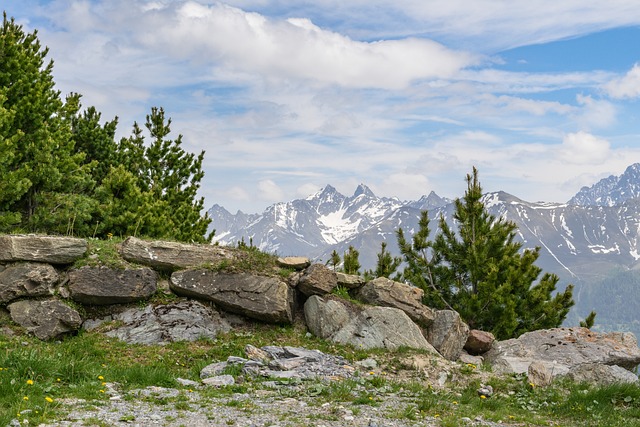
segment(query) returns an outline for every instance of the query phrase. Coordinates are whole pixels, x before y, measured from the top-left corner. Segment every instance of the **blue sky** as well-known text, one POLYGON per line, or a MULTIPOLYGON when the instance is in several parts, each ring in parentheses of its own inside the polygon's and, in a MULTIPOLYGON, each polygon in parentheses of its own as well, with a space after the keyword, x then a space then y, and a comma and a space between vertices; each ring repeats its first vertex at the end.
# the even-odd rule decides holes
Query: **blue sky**
POLYGON ((217 203, 231 211, 260 212, 269 204, 308 196, 329 183, 345 194, 351 194, 359 183, 365 183, 378 195, 414 199, 432 191, 451 198, 464 194, 464 176, 476 165, 485 191, 504 190, 524 200, 566 202, 575 192, 640 160, 640 3, 634 0, 591 1, 421 0, 314 0, 147 1, 137 0, 5 0, 2 7, 28 30, 38 29, 40 41, 50 48, 56 82, 61 93, 81 92, 84 106, 94 105, 108 119, 119 116, 119 136, 128 136, 134 121, 142 122, 152 106, 162 106, 173 121, 173 134, 183 134, 185 150, 206 150, 202 191, 207 207, 217 203))

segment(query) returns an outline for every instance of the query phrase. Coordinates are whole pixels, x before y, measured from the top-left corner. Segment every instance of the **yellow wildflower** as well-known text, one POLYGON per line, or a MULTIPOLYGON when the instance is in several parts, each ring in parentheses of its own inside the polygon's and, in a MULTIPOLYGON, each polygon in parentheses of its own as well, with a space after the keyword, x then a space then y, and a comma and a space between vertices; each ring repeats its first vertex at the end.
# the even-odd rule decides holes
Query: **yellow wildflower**
POLYGON ((53 401, 53 399, 51 397, 47 396, 46 395, 45 399, 48 403, 52 403, 53 401))
POLYGON ((34 381, 30 379, 26 381, 26 384, 29 385, 33 385, 34 383, 34 381))
POLYGON ((29 400, 28 396, 24 396, 23 399, 24 401, 28 401, 29 400))

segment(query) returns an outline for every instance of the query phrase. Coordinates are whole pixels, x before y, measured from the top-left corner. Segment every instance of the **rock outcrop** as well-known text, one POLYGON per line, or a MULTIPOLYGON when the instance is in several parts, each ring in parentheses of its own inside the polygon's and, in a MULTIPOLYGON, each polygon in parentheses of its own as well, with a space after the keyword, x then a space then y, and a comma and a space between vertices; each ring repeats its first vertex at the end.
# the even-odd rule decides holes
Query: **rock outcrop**
POLYGON ((485 360, 491 364, 495 372, 502 373, 526 373, 530 364, 535 361, 539 361, 547 367, 554 377, 568 374, 570 370, 584 364, 616 365, 630 370, 635 368, 640 362, 640 353, 635 336, 631 333, 597 333, 585 328, 555 328, 546 330, 540 330, 526 333, 515 339, 494 342, 490 351, 485 354, 485 360))
POLYGON ((149 268, 137 268, 117 269, 106 267, 90 267, 86 266, 79 269, 75 269, 69 272, 69 280, 68 289, 73 300, 83 304, 92 305, 103 305, 128 303, 148 299, 156 292, 158 276, 156 272, 149 268))
POLYGON ((469 332, 469 327, 465 324, 456 311, 448 310, 440 310, 435 312, 435 317, 433 322, 429 328, 427 334, 427 339, 442 356, 453 361, 457 360, 460 355, 467 340, 469 332))
POLYGON ((211 301, 225 310, 269 323, 291 323, 293 319, 293 312, 294 294, 289 285, 276 277, 258 276, 245 273, 230 274, 226 273, 220 273, 204 269, 178 271, 172 274, 170 284, 171 290, 178 295, 211 301))
POLYGON ((110 315, 101 319, 85 321, 83 325, 85 329, 92 330, 101 326, 108 322, 112 322, 119 326, 104 333, 107 335, 117 338, 129 343, 138 344, 164 344, 169 342, 186 341, 193 341, 203 338, 215 339, 220 332, 229 332, 232 326, 216 311, 200 302, 185 300, 162 305, 149 305, 143 308, 131 308, 121 313, 110 315))
POLYGON ((317 295, 321 296, 329 293, 338 285, 336 273, 325 266, 321 264, 314 264, 307 268, 298 282, 297 289, 306 296, 317 295))

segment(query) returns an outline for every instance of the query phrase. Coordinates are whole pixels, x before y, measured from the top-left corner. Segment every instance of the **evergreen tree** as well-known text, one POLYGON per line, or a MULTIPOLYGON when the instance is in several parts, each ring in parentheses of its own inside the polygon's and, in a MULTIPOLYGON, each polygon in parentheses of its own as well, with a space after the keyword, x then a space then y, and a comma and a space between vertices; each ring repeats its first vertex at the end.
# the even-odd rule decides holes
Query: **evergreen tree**
POLYGON ((409 267, 405 270, 405 279, 425 289, 425 303, 440 306, 444 304, 458 311, 470 327, 490 331, 499 339, 514 337, 528 331, 560 326, 574 302, 572 298, 573 285, 569 285, 566 290, 553 296, 558 280, 557 275, 545 273, 535 285, 542 271, 534 263, 539 255, 539 249, 519 251, 523 245, 515 240, 517 226, 513 223, 489 214, 481 200, 482 190, 478 180, 478 173, 474 167, 472 175, 467 175, 467 190, 463 198, 455 201, 455 230, 441 217, 439 223, 440 230, 432 243, 428 241, 428 221, 423 213, 420 230, 412 245, 399 238, 400 248, 409 267))
POLYGON ((86 223, 96 205, 86 194, 93 184, 88 167, 83 164, 84 154, 76 150, 72 139, 69 119, 76 111, 79 104, 77 95, 72 95, 63 102, 58 91, 54 89, 52 60, 45 65, 48 49, 41 47, 35 31, 26 35, 22 28, 4 13, 0 36, 0 96, 3 103, 2 124, 2 138, 7 145, 2 149, 11 152, 1 160, 0 179, 4 190, 0 199, 0 231, 9 231, 17 227, 30 231, 44 231, 61 233, 86 232, 86 223))
POLYGON ((331 252, 330 258, 327 262, 327 264, 332 266, 334 271, 336 271, 338 265, 340 264, 341 260, 339 255, 335 249, 331 252))
POLYGON ((348 250, 344 253, 343 258, 343 269, 346 274, 350 274, 355 275, 359 274, 359 270, 361 266, 359 262, 359 253, 353 246, 349 246, 348 250))
POLYGON ((392 274, 396 273, 398 268, 402 262, 402 257, 394 257, 390 254, 386 248, 387 246, 386 242, 382 241, 381 244, 381 251, 377 255, 377 260, 376 269, 371 273, 375 277, 383 277, 390 278, 392 274))
POLYGON ((204 198, 196 198, 203 175, 202 166, 204 150, 197 156, 186 152, 181 148, 182 136, 178 135, 177 139, 169 139, 171 120, 165 118, 163 108, 152 108, 151 114, 147 116, 146 127, 152 139, 149 145, 145 145, 145 140, 142 129, 135 123, 131 137, 122 140, 118 147, 118 159, 125 169, 136 177, 137 185, 144 197, 145 202, 138 214, 138 230, 140 234, 160 238, 172 238, 182 241, 209 242, 213 236, 205 236, 211 219, 201 215, 204 205, 204 198))

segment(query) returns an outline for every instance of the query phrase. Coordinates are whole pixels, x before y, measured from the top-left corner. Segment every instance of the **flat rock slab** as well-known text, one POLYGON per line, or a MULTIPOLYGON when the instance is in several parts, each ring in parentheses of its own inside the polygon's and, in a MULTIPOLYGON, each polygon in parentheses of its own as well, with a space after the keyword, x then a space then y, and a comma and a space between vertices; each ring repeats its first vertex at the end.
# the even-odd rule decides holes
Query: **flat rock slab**
POLYGON ((7 308, 9 309, 12 320, 25 328, 41 340, 50 340, 58 337, 64 334, 78 330, 81 326, 82 320, 78 312, 61 301, 54 299, 46 300, 22 300, 9 304, 7 308))
POLYGON ((232 274, 215 272, 207 269, 196 269, 176 272, 171 275, 170 287, 173 292, 179 295, 212 301, 217 305, 227 311, 270 323, 291 323, 293 318, 294 290, 286 283, 275 277, 260 276, 243 273, 232 274))
POLYGON ((311 265, 309 258, 305 257, 279 257, 276 262, 278 266, 285 268, 290 268, 296 270, 303 270, 311 265))
POLYGON ((555 328, 525 333, 518 338, 504 341, 496 341, 489 352, 485 353, 485 360, 493 366, 494 372, 503 373, 526 373, 530 364, 535 361, 545 364, 554 376, 565 375, 573 368, 580 365, 591 363, 597 363, 607 365, 616 365, 630 370, 635 368, 640 362, 640 349, 637 344, 636 338, 632 333, 626 332, 597 333, 585 328, 555 328))
POLYGON ((180 341, 195 341, 201 338, 215 339, 220 332, 228 332, 232 328, 217 311, 197 301, 181 301, 164 305, 150 305, 144 308, 134 308, 96 320, 88 320, 83 325, 88 331, 101 326, 106 322, 114 322, 121 325, 105 334, 132 344, 163 344, 180 341))
POLYGON ((0 237, 0 262, 31 261, 54 264, 70 264, 83 257, 87 250, 87 241, 83 239, 66 237, 27 235, 6 235, 0 237))
POLYGON ((69 283, 68 288, 72 299, 83 304, 94 305, 103 305, 135 302, 149 298, 156 292, 158 276, 156 272, 149 268, 125 269, 119 269, 104 267, 83 267, 69 272, 69 283))
POLYGON ((12 264, 8 266, 0 272, 0 303, 5 303, 23 297, 32 297, 49 296, 53 295, 55 286, 59 280, 59 274, 53 266, 46 264, 25 262, 12 264))
POLYGON ((129 237, 122 244, 120 251, 123 258, 128 261, 139 264, 147 265, 153 268, 172 271, 185 268, 202 266, 208 264, 214 264, 222 260, 234 258, 234 251, 220 246, 200 244, 185 244, 176 242, 160 241, 146 241, 133 237, 129 237))

